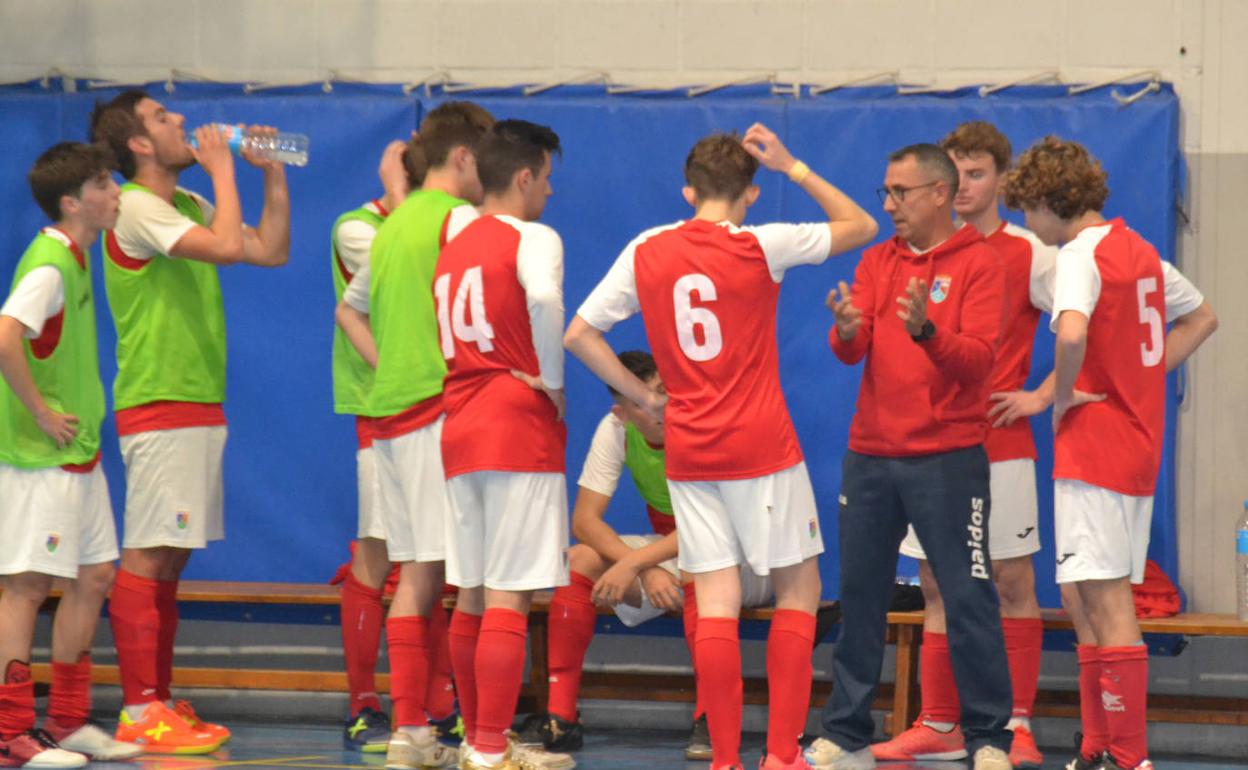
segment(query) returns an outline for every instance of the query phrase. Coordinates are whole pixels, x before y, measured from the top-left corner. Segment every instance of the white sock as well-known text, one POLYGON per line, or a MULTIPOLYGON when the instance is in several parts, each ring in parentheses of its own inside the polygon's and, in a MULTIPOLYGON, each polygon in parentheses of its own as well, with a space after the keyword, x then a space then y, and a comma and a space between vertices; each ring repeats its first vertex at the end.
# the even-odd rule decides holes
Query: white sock
POLYGON ((433 728, 427 725, 421 726, 408 726, 399 726, 398 731, 408 735, 420 742, 426 742, 435 737, 433 728))
POLYGON ((957 725, 957 723, 951 722, 942 722, 925 719, 922 724, 936 731, 942 733, 950 733, 957 725))
POLYGON ((491 767, 502 763, 506 752, 498 753, 485 753, 473 750, 474 758, 477 764, 491 767))
POLYGON ((131 720, 136 721, 140 720, 145 710, 149 704, 145 703, 143 704, 125 705, 124 710, 126 714, 131 720))
POLYGON ((1029 731, 1031 730, 1029 718, 1025 716, 1013 716, 1007 724, 1006 729, 1011 731, 1020 726, 1029 731))

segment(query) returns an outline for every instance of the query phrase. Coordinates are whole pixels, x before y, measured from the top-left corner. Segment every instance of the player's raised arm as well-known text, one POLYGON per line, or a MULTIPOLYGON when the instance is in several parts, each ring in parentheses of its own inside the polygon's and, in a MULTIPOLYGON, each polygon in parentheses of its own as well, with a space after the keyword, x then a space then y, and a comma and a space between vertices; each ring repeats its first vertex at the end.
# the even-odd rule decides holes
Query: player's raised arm
MULTIPOLYGON (((242 261, 248 264, 265 267, 278 267, 287 263, 289 256, 290 234, 290 205, 285 166, 279 161, 262 159, 248 152, 244 152, 244 159, 264 172, 264 205, 259 223, 255 229, 245 226, 243 230, 244 248, 242 261)), ((276 135, 276 129, 268 126, 250 126, 248 132, 252 135, 276 135)))
POLYGON ((855 249, 871 241, 878 232, 878 225, 874 218, 849 197, 802 162, 795 159, 774 132, 760 123, 755 123, 746 132, 743 143, 747 151, 768 169, 786 174, 819 204, 827 217, 832 243, 831 255, 855 249))

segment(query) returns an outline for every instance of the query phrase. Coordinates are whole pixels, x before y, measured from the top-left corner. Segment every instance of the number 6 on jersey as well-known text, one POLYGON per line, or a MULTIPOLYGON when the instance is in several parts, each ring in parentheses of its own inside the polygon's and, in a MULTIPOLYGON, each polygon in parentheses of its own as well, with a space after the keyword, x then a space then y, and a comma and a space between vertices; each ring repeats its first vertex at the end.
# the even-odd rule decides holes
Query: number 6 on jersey
POLYGON ((692 307, 692 293, 696 291, 701 302, 714 302, 717 298, 716 287, 710 278, 703 274, 687 274, 676 281, 672 290, 675 308, 675 320, 679 345, 683 353, 692 361, 703 362, 714 358, 722 351, 723 341, 719 321, 712 311, 704 307, 692 307), (701 326, 702 343, 698 342, 695 330, 701 326))
POLYGON ((456 291, 453 306, 448 307, 451 274, 444 274, 435 281, 434 289, 442 352, 446 360, 454 358, 454 343, 452 337, 466 343, 476 343, 480 352, 487 353, 493 351, 494 330, 486 317, 482 267, 476 266, 465 271, 456 291))

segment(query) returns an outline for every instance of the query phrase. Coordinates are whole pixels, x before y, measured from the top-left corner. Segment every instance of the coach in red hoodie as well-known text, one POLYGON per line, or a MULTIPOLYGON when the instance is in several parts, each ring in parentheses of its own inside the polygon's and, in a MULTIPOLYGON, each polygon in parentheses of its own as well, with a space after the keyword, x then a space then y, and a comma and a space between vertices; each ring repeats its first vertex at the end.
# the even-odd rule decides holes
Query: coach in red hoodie
POLYGON ((1013 706, 999 614, 987 548, 990 506, 988 461, 983 446, 988 428, 989 377, 1002 322, 1004 278, 999 259, 974 227, 953 222, 952 207, 959 176, 947 153, 931 143, 907 146, 891 155, 880 197, 895 226, 895 237, 867 250, 856 270, 852 294, 843 282, 828 298, 836 320, 829 339, 834 354, 846 364, 867 360, 844 463, 839 522, 843 631, 834 654, 833 691, 821 717, 827 738, 813 745, 807 756, 816 767, 869 767, 866 748, 874 732, 870 710, 883 659, 885 622, 897 563, 897 550, 909 523, 914 526, 946 602, 951 656, 962 709, 961 724, 975 770, 1008 770, 1009 733, 1004 730, 1013 706))

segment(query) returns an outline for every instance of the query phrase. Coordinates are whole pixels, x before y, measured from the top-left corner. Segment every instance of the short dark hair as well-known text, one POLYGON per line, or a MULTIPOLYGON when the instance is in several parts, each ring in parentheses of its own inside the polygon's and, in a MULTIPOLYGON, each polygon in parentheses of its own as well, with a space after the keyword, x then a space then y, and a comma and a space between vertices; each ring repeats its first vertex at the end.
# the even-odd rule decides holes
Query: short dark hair
POLYGON ((409 180, 414 188, 422 184, 428 171, 444 165, 453 149, 459 146, 466 146, 475 153, 481 141, 496 122, 490 112, 479 105, 466 101, 450 101, 437 106, 425 116, 420 125, 419 132, 411 138, 403 156, 404 164, 409 180))
POLYGON ((1035 144, 1023 153, 1015 169, 1009 174, 1005 192, 1005 202, 1009 208, 1018 209, 1042 204, 1060 219, 1071 220, 1089 211, 1101 211, 1109 194, 1107 183, 1108 174, 1083 145, 1050 135, 1035 144))
POLYGON ((108 149, 98 144, 86 144, 75 142, 61 142, 42 152, 27 174, 33 196, 40 207, 51 221, 60 221, 64 216, 60 206, 61 198, 66 195, 80 197, 83 185, 102 174, 107 174, 113 169, 113 160, 108 149))
POLYGON ((686 183, 695 190, 699 200, 712 199, 734 201, 741 196, 752 183, 759 164, 758 160, 747 152, 738 134, 721 132, 706 136, 696 143, 687 156, 684 169, 686 183))
POLYGON ((906 146, 888 155, 889 164, 899 162, 908 157, 914 157, 917 163, 926 170, 934 174, 949 186, 951 199, 956 194, 959 184, 959 175, 956 167, 946 151, 936 144, 928 143, 919 143, 906 146))
MULTIPOLYGON (((657 374, 657 367, 653 357, 649 352, 638 350, 629 350, 618 353, 618 358, 623 365, 641 381, 645 382, 657 374)), ((619 397, 620 393, 613 388, 606 386, 613 397, 619 397)))
POLYGON ((502 193, 509 187, 516 173, 526 167, 536 176, 542 169, 547 154, 555 155, 561 152, 560 140, 556 133, 548 127, 522 120, 510 119, 497 122, 483 141, 477 153, 477 168, 483 191, 487 193, 502 193))
POLYGON ((946 151, 960 158, 966 157, 975 152, 982 152, 992 156, 997 172, 1002 173, 1009 169, 1012 156, 1012 149, 1008 138, 993 124, 979 120, 962 123, 941 140, 940 147, 946 151))
POLYGON ((123 92, 107 103, 97 101, 91 115, 90 138, 92 142, 107 145, 116 161, 117 169, 127 179, 132 179, 137 171, 136 159, 129 147, 129 140, 136 136, 146 136, 147 132, 136 111, 137 104, 149 96, 141 90, 131 89, 123 92))

